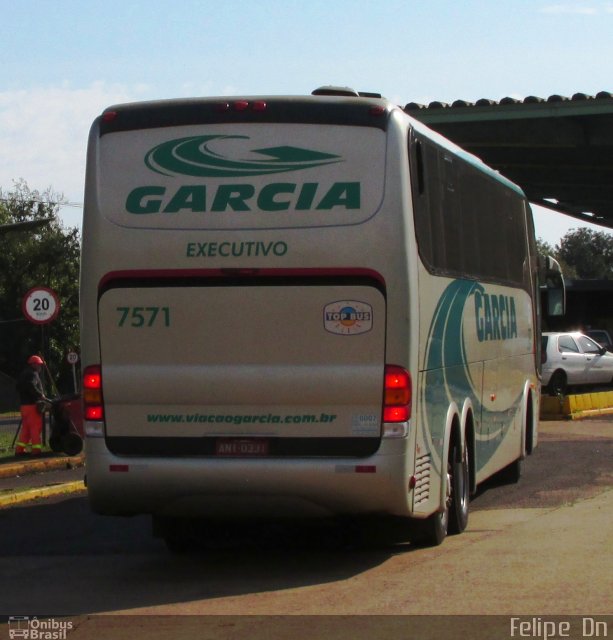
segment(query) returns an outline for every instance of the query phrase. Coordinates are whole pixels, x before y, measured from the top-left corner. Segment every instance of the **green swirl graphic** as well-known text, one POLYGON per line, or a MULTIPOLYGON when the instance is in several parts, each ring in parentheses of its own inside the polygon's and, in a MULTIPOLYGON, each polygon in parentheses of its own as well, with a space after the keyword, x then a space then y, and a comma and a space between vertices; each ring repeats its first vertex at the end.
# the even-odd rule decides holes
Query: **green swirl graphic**
MULTIPOLYGON (((460 409, 465 398, 470 398, 478 424, 483 421, 500 425, 501 432, 495 439, 477 431, 476 437, 479 442, 479 458, 477 462, 479 468, 483 467, 496 452, 500 440, 511 428, 514 415, 521 409, 522 392, 504 409, 495 412, 482 405, 481 398, 480 381, 475 382, 470 375, 464 337, 464 309, 469 299, 477 291, 484 291, 483 286, 475 282, 463 280, 455 280, 446 288, 437 305, 429 332, 426 354, 424 378, 420 392, 421 400, 421 427, 427 442, 428 431, 433 442, 443 442, 447 410, 452 402, 457 401, 460 409)), ((438 459, 434 458, 435 467, 440 468, 440 450, 438 459)))
POLYGON ((301 170, 341 162, 342 158, 336 155, 296 147, 286 146, 256 149, 250 151, 266 157, 262 159, 234 159, 223 156, 209 148, 213 141, 234 140, 240 139, 249 140, 249 136, 233 135, 205 135, 187 137, 168 141, 158 145, 146 153, 145 165, 154 172, 168 176, 185 175, 199 177, 238 177, 255 176, 301 170))

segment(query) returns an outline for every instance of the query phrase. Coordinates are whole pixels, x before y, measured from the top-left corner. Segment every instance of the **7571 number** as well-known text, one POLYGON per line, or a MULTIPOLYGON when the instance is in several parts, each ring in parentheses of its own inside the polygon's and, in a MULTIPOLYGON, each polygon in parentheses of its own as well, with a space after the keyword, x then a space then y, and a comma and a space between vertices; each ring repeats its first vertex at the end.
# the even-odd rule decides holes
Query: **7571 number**
POLYGON ((170 327, 170 308, 166 306, 163 307, 153 306, 151 307, 118 307, 116 308, 120 315, 118 322, 119 327, 149 328, 155 326, 159 326, 170 327))

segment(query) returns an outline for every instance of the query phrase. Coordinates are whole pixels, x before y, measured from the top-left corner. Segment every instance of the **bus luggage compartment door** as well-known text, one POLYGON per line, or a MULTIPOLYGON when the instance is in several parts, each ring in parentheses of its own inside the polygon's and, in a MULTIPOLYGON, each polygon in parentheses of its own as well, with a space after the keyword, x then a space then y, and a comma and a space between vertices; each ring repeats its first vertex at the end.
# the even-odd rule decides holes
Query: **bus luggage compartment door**
POLYGON ((99 314, 107 445, 113 453, 142 455, 365 456, 376 451, 380 443, 385 343, 385 297, 377 287, 366 284, 234 284, 230 286, 118 286, 107 289, 100 297, 99 314))

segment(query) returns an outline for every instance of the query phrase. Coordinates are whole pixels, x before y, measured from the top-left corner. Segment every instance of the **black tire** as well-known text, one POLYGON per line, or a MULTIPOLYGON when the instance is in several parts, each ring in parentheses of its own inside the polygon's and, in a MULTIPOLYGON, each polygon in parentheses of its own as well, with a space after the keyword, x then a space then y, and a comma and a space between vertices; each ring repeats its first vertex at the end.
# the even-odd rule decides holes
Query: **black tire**
POLYGON ((558 396, 559 395, 565 395, 567 388, 567 377, 566 373, 562 370, 556 370, 552 375, 548 387, 550 395, 558 396))
POLYGON ((48 443, 50 448, 54 453, 58 453, 63 452, 62 445, 62 439, 60 436, 50 435, 48 443))
POLYGON ((468 523, 469 509, 470 477, 468 450, 466 442, 463 451, 460 447, 454 443, 450 452, 450 460, 449 465, 451 469, 451 494, 448 500, 449 506, 448 532, 451 534, 458 534, 465 530, 468 523))
POLYGON ((70 456, 74 456, 78 455, 82 452, 83 448, 83 441, 79 434, 75 433, 69 433, 62 436, 61 441, 61 450, 65 453, 70 456))
POLYGON ((446 482, 447 486, 445 507, 443 511, 434 514, 422 521, 415 520, 412 522, 410 539, 413 544, 420 546, 437 546, 441 544, 447 535, 460 533, 466 528, 468 521, 470 482, 470 474, 468 452, 468 448, 464 445, 464 454, 456 442, 452 441, 450 448, 448 459, 446 482))

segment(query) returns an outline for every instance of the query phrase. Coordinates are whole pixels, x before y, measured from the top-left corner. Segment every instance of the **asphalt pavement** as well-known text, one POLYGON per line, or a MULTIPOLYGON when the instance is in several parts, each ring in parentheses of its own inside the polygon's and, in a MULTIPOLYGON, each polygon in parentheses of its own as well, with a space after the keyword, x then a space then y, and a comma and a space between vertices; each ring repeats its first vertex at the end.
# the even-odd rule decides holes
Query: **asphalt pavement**
POLYGON ((84 455, 74 456, 68 456, 64 454, 46 453, 36 457, 29 456, 21 457, 6 457, 0 459, 0 508, 53 496, 85 491, 84 478, 84 455))

